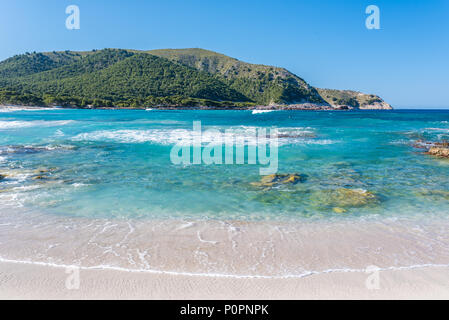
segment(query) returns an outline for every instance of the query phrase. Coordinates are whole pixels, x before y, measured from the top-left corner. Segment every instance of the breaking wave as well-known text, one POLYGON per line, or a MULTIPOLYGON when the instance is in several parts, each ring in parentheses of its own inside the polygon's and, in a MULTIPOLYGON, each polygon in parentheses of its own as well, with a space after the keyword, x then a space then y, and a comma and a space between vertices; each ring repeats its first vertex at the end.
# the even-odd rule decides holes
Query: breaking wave
MULTIPOLYGON (((201 132, 184 129, 160 129, 138 130, 105 130, 81 133, 72 138, 73 141, 111 141, 119 143, 143 143, 148 142, 156 144, 169 145, 177 144, 182 145, 217 144, 258 145, 258 133, 262 138, 265 131, 265 138, 267 142, 273 142, 275 136, 273 130, 260 131, 258 127, 248 127, 242 126, 227 128, 210 127, 201 132)), ((332 144, 337 141, 326 139, 317 139, 313 129, 308 127, 295 127, 291 128, 276 128, 276 131, 279 145, 294 144, 332 144)))
POLYGON ((48 121, 41 120, 25 121, 17 121, 14 120, 10 121, 0 121, 0 130, 9 129, 25 128, 32 127, 46 127, 61 126, 73 123, 76 121, 72 120, 68 120, 48 121))

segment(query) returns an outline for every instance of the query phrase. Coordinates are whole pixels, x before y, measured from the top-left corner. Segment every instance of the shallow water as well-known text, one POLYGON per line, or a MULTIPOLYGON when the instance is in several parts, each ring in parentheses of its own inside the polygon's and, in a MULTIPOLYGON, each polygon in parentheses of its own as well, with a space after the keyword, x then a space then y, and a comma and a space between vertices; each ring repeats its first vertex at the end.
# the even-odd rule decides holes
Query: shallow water
MULTIPOLYGON (((449 263, 445 253, 449 245, 446 237, 449 208, 449 161, 428 156, 414 145, 418 140, 435 141, 449 140, 449 111, 308 112, 282 111, 255 114, 250 111, 211 111, 49 110, 3 110, 0 114, 0 174, 6 176, 0 183, 0 258, 89 266, 104 265, 135 269, 234 274, 264 274, 271 275, 302 274, 307 270, 325 270, 331 268, 357 268, 377 263, 383 267, 433 263, 449 263), (263 187, 253 184, 261 180, 259 164, 177 165, 170 161, 170 151, 192 129, 193 121, 201 121, 203 130, 214 129, 222 133, 231 128, 246 138, 245 147, 255 145, 252 129, 277 128, 279 133, 279 173, 297 173, 307 177, 300 183, 263 187), (370 260, 376 249, 350 242, 367 243, 381 234, 387 229, 393 238, 383 235, 386 242, 378 246, 388 249, 383 257, 370 260), (337 239, 345 249, 340 258, 323 256, 337 239), (185 237, 175 238, 179 227, 187 224, 185 237), (178 258, 167 261, 158 247, 178 258), (295 253, 302 252, 307 258, 294 260, 295 253), (244 224, 246 228, 228 229, 234 224, 244 224), (70 244, 78 249, 67 255, 70 244), (146 260, 144 252, 151 256, 151 264, 146 260), (111 233, 100 232, 106 227, 111 233), (312 238, 315 246, 306 242, 312 238), (57 245, 66 248, 58 252, 57 245), (123 249, 113 251, 114 245, 123 249), (172 240, 163 235, 174 235, 172 240), (423 231, 418 237, 415 230, 423 231)), ((205 132, 202 142, 214 144, 218 133, 205 132)))

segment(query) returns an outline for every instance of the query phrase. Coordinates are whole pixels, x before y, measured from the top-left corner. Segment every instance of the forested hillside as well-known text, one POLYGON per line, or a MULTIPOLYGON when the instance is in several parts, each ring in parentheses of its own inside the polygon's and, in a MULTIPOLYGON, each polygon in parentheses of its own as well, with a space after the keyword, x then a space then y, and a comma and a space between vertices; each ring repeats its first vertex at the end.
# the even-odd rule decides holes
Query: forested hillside
POLYGON ((29 53, 15 56, 0 62, 0 104, 44 105, 48 106, 57 105, 79 107, 113 107, 136 108, 177 106, 190 107, 205 106, 230 108, 235 107, 249 107, 259 105, 279 105, 310 104, 329 107, 338 104, 347 104, 357 108, 368 105, 370 101, 383 101, 378 97, 366 98, 349 91, 345 92, 337 90, 316 89, 299 77, 282 68, 246 63, 218 53, 201 49, 169 49, 146 51, 115 49, 106 49, 86 52, 65 52, 29 53))

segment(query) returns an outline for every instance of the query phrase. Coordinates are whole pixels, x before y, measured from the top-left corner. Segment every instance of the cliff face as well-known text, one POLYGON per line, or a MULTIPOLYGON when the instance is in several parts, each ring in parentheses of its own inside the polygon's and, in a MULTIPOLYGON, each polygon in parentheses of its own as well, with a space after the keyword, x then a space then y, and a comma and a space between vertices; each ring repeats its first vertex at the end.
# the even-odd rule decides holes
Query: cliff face
POLYGON ((393 108, 391 105, 383 101, 381 102, 376 102, 372 104, 361 106, 360 105, 359 109, 364 110, 392 110, 393 108))
POLYGON ((317 90, 324 100, 330 105, 334 107, 339 107, 346 106, 354 109, 369 110, 367 109, 380 110, 389 110, 393 109, 391 105, 385 102, 383 99, 376 95, 372 94, 367 94, 355 91, 350 90, 346 90, 324 89, 317 88, 317 90))

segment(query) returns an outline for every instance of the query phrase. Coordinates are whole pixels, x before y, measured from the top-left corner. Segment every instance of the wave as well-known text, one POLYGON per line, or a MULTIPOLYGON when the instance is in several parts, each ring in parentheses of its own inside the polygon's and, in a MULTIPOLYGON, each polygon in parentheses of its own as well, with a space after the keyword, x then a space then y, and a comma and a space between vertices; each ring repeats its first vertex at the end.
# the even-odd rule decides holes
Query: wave
POLYGON ((55 110, 55 108, 36 107, 24 107, 9 106, 5 107, 1 107, 0 109, 0 112, 4 112, 4 113, 8 112, 27 111, 34 111, 51 110, 55 110))
POLYGON ((14 120, 10 121, 6 121, 2 120, 1 122, 0 120, 0 130, 9 129, 25 128, 32 127, 46 127, 61 126, 73 123, 76 122, 73 120, 65 120, 47 121, 43 120, 23 121, 18 121, 14 120))
MULTIPOLYGON (((240 145, 257 145, 259 141, 257 135, 259 127, 238 127, 223 128, 213 127, 206 128, 200 133, 195 131, 184 129, 160 129, 138 130, 105 130, 82 133, 77 135, 72 138, 73 141, 111 141, 119 143, 143 143, 147 142, 164 145, 182 145, 186 146, 203 144, 220 145, 227 145, 231 144, 240 145)), ((333 140, 327 140, 317 139, 313 129, 308 127, 296 127, 292 128, 275 128, 277 133, 278 145, 295 144, 330 144, 337 142, 333 140)), ((273 142, 275 137, 272 133, 271 128, 264 128, 266 133, 266 142, 273 142)))
POLYGON ((65 144, 57 145, 53 144, 49 144, 49 145, 14 145, 0 146, 0 155, 13 154, 22 154, 35 153, 44 151, 65 150, 71 150, 76 149, 76 147, 72 145, 65 144))
MULTIPOLYGON (((199 277, 197 276, 207 277, 230 278, 238 278, 279 279, 302 278, 314 275, 334 273, 367 273, 367 269, 341 268, 336 268, 321 270, 322 271, 308 270, 297 274, 275 275, 246 275, 215 273, 204 273, 188 272, 152 269, 132 269, 107 265, 85 266, 62 264, 24 260, 16 260, 4 258, 0 256, 0 262, 7 263, 26 264, 43 266, 57 268, 75 268, 83 270, 108 270, 135 273, 146 273, 172 275, 190 276, 199 277)), ((400 266, 380 267, 372 270, 375 271, 399 271, 428 268, 445 268, 449 267, 449 264, 429 264, 420 264, 405 266, 400 266)))
POLYGON ((449 128, 425 128, 425 130, 436 131, 449 132, 449 128))

